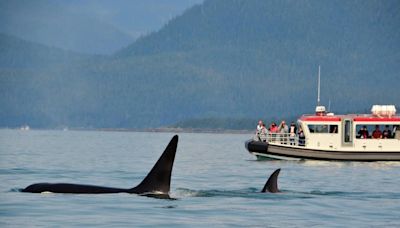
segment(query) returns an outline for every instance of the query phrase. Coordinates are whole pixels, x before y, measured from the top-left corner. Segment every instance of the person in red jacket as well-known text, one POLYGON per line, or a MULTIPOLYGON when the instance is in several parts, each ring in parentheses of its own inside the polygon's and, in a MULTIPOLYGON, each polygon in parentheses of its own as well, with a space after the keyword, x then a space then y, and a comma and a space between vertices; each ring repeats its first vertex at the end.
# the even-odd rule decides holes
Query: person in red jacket
POLYGON ((382 133, 380 129, 379 125, 376 125, 375 129, 372 133, 372 138, 377 139, 383 138, 382 137, 382 133))

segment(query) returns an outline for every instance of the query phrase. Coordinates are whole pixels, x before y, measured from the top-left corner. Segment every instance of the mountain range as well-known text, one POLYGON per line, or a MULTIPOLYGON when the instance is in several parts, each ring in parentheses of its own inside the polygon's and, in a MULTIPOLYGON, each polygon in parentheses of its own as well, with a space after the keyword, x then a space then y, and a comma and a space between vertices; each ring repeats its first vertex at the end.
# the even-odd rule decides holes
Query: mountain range
POLYGON ((52 128, 62 126, 91 128, 142 128, 168 126, 201 127, 251 128, 254 120, 260 119, 277 121, 282 118, 291 119, 303 113, 312 113, 316 103, 318 66, 321 66, 321 91, 322 103, 329 105, 333 112, 369 112, 372 104, 394 104, 400 107, 399 73, 400 69, 400 3, 395 0, 380 1, 376 0, 361 1, 321 0, 207 0, 202 4, 193 6, 178 17, 173 18, 159 30, 142 37, 111 55, 90 55, 41 45, 4 34, 0 35, 0 126, 13 127, 28 124, 34 127, 52 128))

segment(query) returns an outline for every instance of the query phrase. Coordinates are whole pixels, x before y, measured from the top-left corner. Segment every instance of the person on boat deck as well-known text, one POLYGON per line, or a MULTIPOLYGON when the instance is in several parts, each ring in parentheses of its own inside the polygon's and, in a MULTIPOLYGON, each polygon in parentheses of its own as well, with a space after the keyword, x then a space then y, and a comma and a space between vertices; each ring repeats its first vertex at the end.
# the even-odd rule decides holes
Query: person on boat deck
POLYGON ((380 129, 379 125, 376 125, 375 129, 372 133, 372 137, 375 139, 379 139, 382 138, 382 133, 380 129))
POLYGON ((271 137, 272 141, 275 141, 276 134, 277 134, 279 130, 275 122, 274 122, 270 125, 269 129, 269 133, 271 137))
POLYGON ((280 139, 281 143, 282 143, 286 144, 287 139, 287 135, 289 131, 289 129, 284 120, 282 120, 278 128, 278 130, 280 134, 280 139))
POLYGON ((358 137, 362 139, 365 139, 369 138, 369 133, 367 127, 364 125, 358 132, 358 137))
POLYGON ((259 120, 258 123, 257 128, 257 132, 258 132, 262 129, 263 125, 263 121, 261 120, 259 120))
POLYGON ((256 137, 260 142, 261 140, 260 136, 263 126, 263 125, 265 126, 263 122, 264 121, 260 120, 259 119, 258 124, 256 128, 256 137))
POLYGON ((305 135, 301 127, 300 125, 298 133, 299 139, 299 146, 305 146, 305 135))
POLYGON ((297 131, 297 128, 294 122, 291 122, 291 124, 289 130, 289 135, 290 145, 295 145, 295 139, 297 131))
POLYGON ((259 135, 260 141, 265 142, 267 141, 267 130, 264 123, 263 123, 261 127, 261 130, 259 135))
POLYGON ((389 125, 386 125, 384 131, 382 133, 382 138, 387 139, 387 138, 391 138, 392 136, 391 130, 389 129, 389 125))
POLYGON ((273 133, 278 133, 279 130, 278 127, 274 121, 270 126, 269 129, 270 132, 273 133))

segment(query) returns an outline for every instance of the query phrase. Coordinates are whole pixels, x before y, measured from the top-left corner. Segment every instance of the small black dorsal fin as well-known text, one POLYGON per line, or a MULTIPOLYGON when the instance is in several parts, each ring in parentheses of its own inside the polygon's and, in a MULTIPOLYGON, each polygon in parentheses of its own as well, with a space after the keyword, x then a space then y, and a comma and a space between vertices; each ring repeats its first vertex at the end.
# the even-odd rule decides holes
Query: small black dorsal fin
POLYGON ((261 192, 266 192, 275 193, 279 192, 278 185, 277 180, 278 182, 278 176, 280 172, 280 169, 278 169, 274 171, 269 178, 261 192))
POLYGON ((143 180, 140 184, 130 190, 131 193, 141 194, 144 193, 159 192, 164 194, 168 194, 170 187, 171 175, 178 142, 178 137, 176 134, 171 140, 165 150, 151 170, 148 174, 143 180))

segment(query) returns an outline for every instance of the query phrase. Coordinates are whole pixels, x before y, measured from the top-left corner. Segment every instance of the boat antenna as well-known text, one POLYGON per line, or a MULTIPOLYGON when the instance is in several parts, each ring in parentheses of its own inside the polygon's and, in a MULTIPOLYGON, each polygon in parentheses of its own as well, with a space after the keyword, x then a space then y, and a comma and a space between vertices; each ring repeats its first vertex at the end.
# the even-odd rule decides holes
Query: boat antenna
POLYGON ((320 66, 319 64, 318 73, 318 91, 317 104, 319 107, 320 103, 320 66))
POLYGON ((330 112, 331 108, 331 100, 329 98, 328 108, 328 112, 330 112))
POLYGON ((326 114, 326 110, 325 106, 321 106, 320 103, 320 66, 319 64, 318 73, 318 95, 317 100, 316 115, 323 116, 327 115, 326 114))

